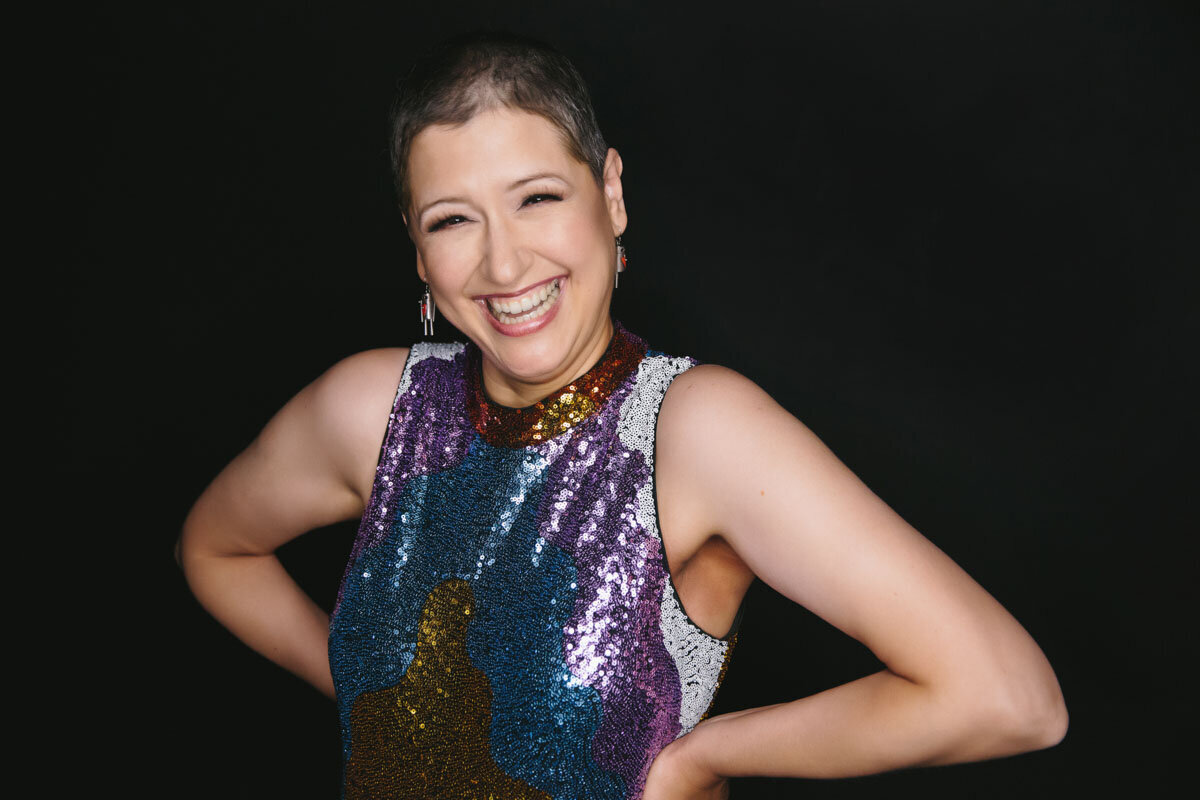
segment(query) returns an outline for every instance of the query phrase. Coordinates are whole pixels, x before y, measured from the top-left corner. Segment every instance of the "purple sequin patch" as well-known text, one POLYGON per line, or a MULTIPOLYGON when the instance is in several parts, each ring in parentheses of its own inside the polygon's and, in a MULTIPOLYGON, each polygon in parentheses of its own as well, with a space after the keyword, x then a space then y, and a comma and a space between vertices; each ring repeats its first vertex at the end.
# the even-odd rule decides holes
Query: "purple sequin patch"
MULTIPOLYGON (((575 608, 564 629, 564 660, 575 677, 597 690, 602 699, 603 719, 592 748, 597 764, 620 774, 637 796, 650 763, 639 764, 628 759, 629 752, 656 752, 678 736, 681 694, 678 671, 662 640, 660 608, 666 577, 660 560, 658 537, 638 524, 635 507, 637 489, 652 480, 642 454, 624 446, 617 434, 618 414, 608 413, 591 418, 579 427, 551 467, 540 513, 542 536, 574 557, 579 583, 575 608)), ((625 399, 636 376, 632 374, 608 401, 617 409, 625 399)))
MULTIPOLYGON (((372 495, 360 524, 347 567, 347 573, 365 550, 383 541, 398 510, 393 507, 392 499, 401 495, 407 482, 414 477, 436 473, 461 464, 475 433, 463 406, 457 416, 449 416, 445 407, 426 399, 462 395, 463 385, 461 364, 465 359, 464 352, 453 357, 454 368, 449 368, 443 359, 430 356, 406 366, 410 379, 397 394, 377 469, 372 495)), ((344 575, 334 608, 334 615, 342 602, 345 579, 344 575)), ((414 347, 410 360, 421 355, 414 347)))

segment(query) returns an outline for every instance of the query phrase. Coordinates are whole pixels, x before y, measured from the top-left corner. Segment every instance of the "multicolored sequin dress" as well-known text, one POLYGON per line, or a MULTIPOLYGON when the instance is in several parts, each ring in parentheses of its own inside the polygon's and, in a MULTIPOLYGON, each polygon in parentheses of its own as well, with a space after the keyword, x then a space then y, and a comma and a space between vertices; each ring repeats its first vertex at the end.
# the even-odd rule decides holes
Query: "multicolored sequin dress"
POLYGON ((607 350, 591 371, 532 406, 520 410, 491 403, 482 389, 481 354, 474 345, 417 343, 403 369, 376 476, 331 619, 329 651, 341 723, 344 798, 444 798, 592 800, 640 797, 651 761, 664 746, 693 728, 707 713, 725 670, 736 636, 712 637, 687 618, 670 579, 658 529, 653 460, 657 412, 671 380, 698 362, 653 351, 617 322, 607 350))

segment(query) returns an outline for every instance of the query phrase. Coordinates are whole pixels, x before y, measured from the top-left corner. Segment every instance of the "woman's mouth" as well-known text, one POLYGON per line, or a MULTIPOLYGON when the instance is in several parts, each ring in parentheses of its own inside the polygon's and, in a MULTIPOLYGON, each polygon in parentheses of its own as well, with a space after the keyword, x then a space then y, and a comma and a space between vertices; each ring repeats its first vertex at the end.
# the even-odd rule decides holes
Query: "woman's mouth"
POLYGON ((505 325, 515 325, 538 319, 552 309, 560 294, 560 278, 556 278, 519 297, 511 298, 487 298, 486 303, 488 310, 494 319, 505 325))

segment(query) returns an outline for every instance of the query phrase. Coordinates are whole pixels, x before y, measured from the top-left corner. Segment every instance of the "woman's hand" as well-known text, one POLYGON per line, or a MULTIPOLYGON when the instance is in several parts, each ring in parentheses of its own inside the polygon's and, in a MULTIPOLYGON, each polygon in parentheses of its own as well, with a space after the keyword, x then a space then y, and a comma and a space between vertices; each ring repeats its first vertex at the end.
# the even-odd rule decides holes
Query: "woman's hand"
POLYGON ((699 760, 689 746, 689 741, 695 732, 710 721, 704 721, 690 733, 674 741, 661 751, 652 764, 648 774, 643 794, 643 800, 723 800, 729 796, 729 787, 727 779, 715 773, 699 760))

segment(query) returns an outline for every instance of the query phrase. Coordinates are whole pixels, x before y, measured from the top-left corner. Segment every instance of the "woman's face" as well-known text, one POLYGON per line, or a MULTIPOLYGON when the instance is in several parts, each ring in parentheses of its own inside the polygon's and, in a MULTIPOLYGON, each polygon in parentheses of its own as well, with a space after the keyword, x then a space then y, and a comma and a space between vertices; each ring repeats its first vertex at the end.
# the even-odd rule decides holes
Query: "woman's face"
POLYGON ((542 116, 502 107, 480 113, 461 126, 430 125, 413 139, 409 159, 412 219, 405 219, 415 244, 419 276, 428 283, 440 313, 479 346, 484 356, 484 381, 492 400, 508 405, 525 406, 578 376, 600 357, 612 333, 609 311, 615 268, 615 237, 625 229, 626 219, 620 180, 621 162, 616 150, 608 150, 603 186, 598 186, 592 172, 565 149, 559 131, 542 116))

